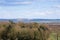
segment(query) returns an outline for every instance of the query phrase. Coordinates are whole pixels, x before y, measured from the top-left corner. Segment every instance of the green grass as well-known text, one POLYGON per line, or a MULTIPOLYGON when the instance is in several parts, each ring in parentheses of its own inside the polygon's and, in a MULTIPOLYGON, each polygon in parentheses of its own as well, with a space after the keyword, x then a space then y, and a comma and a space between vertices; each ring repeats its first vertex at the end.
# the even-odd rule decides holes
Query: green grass
MULTIPOLYGON (((57 34, 55 33, 51 33, 50 36, 50 40, 57 40, 57 34)), ((60 33, 58 36, 58 40, 60 40, 60 33)))

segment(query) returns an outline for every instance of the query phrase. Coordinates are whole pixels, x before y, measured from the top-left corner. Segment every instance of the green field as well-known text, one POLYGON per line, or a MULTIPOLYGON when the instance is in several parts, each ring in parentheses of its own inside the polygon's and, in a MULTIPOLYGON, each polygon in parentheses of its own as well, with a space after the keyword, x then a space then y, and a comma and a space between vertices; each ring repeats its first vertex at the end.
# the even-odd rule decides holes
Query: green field
POLYGON ((51 33, 50 36, 50 40, 60 40, 60 35, 59 33, 57 38, 57 33, 51 33))

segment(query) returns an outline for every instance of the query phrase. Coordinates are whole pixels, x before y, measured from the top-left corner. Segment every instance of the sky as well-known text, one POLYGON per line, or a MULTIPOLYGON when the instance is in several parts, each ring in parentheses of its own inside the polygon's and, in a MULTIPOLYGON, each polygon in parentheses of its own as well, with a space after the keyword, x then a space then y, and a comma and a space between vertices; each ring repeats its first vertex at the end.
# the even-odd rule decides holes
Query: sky
POLYGON ((31 19, 35 18, 44 19, 60 19, 60 0, 0 0, 0 19, 9 19, 22 18, 26 18, 31 19))

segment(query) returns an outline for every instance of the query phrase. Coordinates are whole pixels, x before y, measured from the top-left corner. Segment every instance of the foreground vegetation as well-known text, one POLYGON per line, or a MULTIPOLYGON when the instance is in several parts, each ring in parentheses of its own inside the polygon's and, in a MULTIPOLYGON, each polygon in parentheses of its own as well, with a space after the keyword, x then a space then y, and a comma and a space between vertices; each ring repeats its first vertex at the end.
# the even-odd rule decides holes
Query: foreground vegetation
POLYGON ((49 38, 51 39, 49 40, 60 40, 60 35, 59 33, 57 37, 57 33, 52 33, 54 32, 51 33, 49 38))
POLYGON ((15 23, 11 21, 9 22, 4 22, 6 23, 2 22, 4 23, 0 23, 0 40, 47 40, 49 37, 50 32, 48 28, 48 26, 43 24, 42 26, 42 24, 34 23, 23 23, 21 22, 15 23))
POLYGON ((57 24, 53 25, 54 24, 50 25, 51 31, 50 35, 49 40, 60 40, 60 25, 55 25, 57 24))

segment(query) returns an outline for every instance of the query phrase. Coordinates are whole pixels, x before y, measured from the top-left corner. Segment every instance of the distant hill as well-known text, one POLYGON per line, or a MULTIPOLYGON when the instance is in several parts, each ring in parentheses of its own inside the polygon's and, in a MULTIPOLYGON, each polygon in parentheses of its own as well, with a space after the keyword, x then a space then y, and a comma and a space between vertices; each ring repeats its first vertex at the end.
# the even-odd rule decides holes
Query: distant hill
POLYGON ((9 21, 10 20, 14 22, 33 22, 44 23, 56 22, 58 23, 59 22, 60 24, 60 19, 0 19, 0 21, 9 21))
POLYGON ((44 23, 48 23, 55 22, 59 22, 60 24, 60 19, 31 19, 30 21, 34 22, 38 22, 39 24, 39 22, 44 23))

